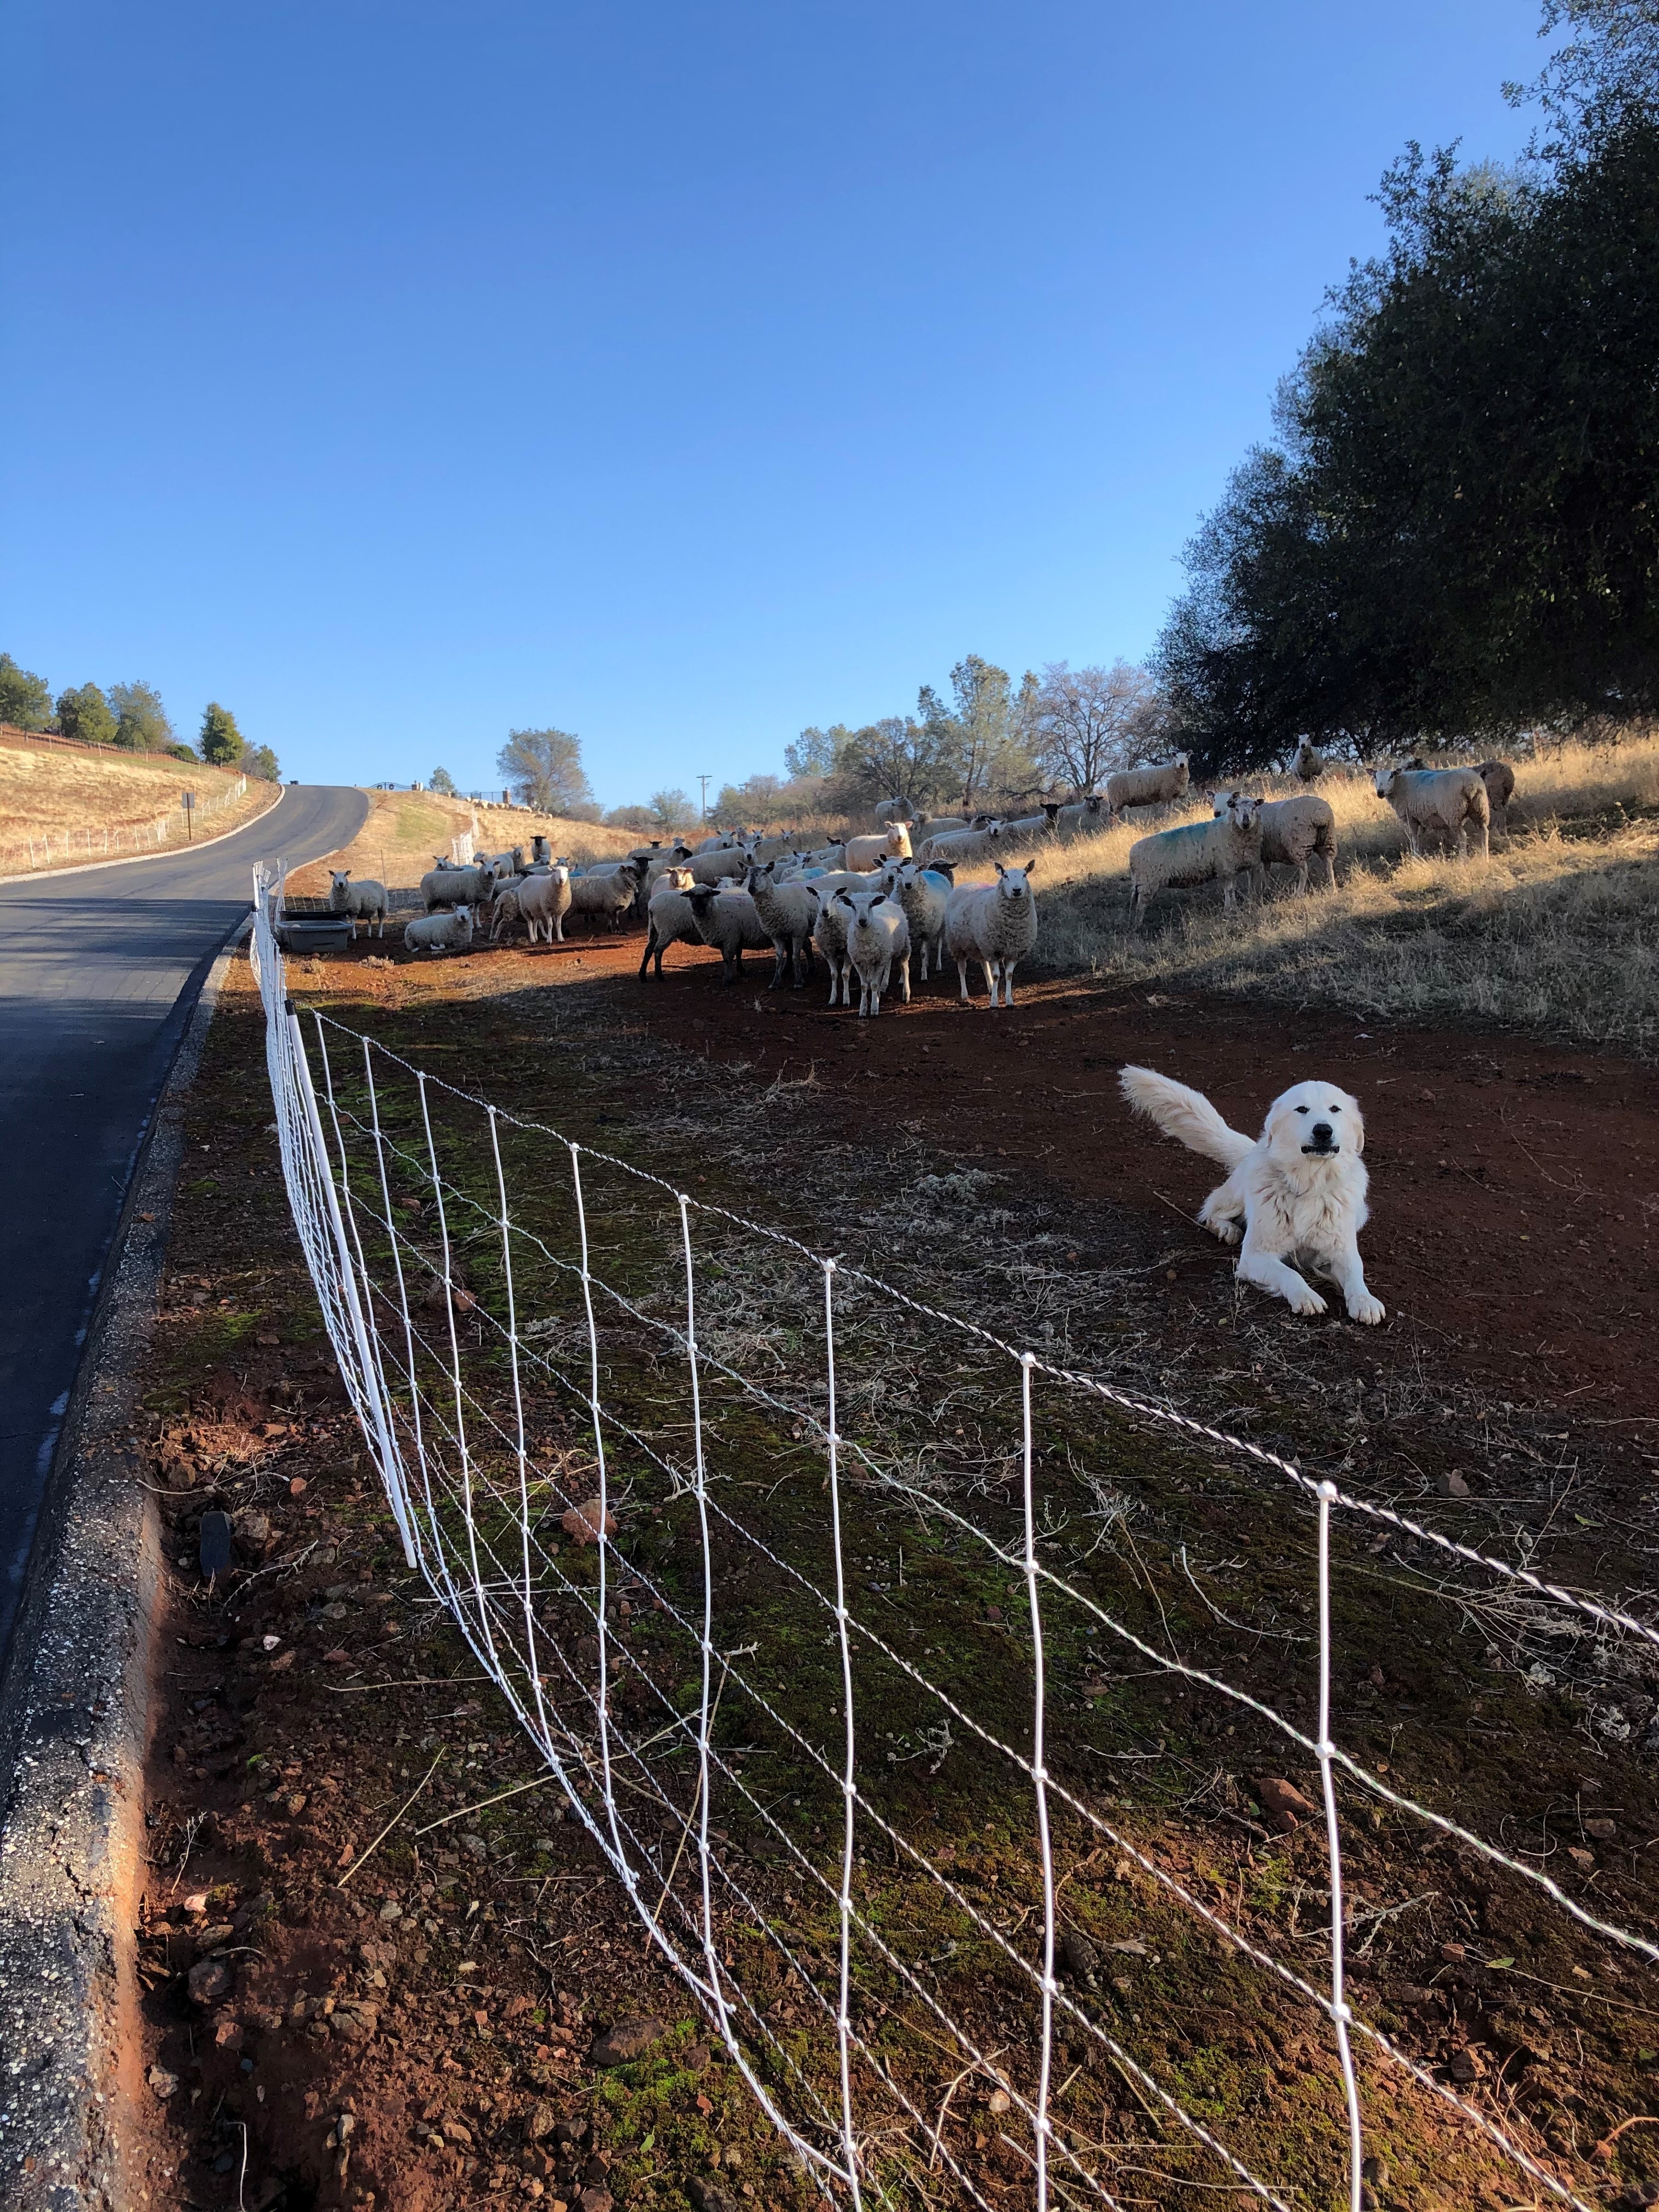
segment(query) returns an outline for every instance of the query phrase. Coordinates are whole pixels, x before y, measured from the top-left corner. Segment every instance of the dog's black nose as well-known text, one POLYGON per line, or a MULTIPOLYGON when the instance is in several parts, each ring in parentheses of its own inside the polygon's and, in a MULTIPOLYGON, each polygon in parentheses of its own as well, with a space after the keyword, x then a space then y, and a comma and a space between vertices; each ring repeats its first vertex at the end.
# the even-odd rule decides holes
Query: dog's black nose
POLYGON ((1316 1144, 1322 1146, 1328 1144, 1333 1135, 1332 1126, 1328 1122, 1322 1121, 1314 1125, 1311 1134, 1316 1144))

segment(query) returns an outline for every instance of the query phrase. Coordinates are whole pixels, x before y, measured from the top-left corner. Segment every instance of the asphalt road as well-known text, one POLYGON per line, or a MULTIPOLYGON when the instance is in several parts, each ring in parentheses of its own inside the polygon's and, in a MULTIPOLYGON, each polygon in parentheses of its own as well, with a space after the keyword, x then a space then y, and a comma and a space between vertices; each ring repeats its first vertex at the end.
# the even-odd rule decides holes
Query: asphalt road
POLYGON ((251 905, 253 862, 285 854, 295 866, 349 844, 368 816, 367 795, 349 787, 289 787, 267 815, 218 843, 135 863, 39 879, 0 880, 0 1660, 9 1643, 52 1458, 136 1158, 189 1014, 212 961, 251 905))

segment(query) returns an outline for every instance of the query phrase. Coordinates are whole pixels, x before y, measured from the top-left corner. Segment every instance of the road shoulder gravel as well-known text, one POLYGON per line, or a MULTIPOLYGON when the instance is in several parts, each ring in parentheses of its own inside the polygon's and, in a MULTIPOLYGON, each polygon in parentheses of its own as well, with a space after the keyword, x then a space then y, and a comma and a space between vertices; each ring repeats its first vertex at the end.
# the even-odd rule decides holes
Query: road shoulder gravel
POLYGON ((41 1528, 0 1703, 0 1768, 10 1779, 0 1832, 0 2202, 19 2212, 123 2207, 118 2171, 127 2103, 139 2089, 131 1911, 144 1858, 143 1770, 149 1727, 151 1635, 159 1563, 157 1514, 140 1478, 136 1381, 154 1314, 179 1161, 184 1107, 233 949, 228 945, 210 970, 191 1014, 114 1238, 108 1280, 58 1439, 41 1528))

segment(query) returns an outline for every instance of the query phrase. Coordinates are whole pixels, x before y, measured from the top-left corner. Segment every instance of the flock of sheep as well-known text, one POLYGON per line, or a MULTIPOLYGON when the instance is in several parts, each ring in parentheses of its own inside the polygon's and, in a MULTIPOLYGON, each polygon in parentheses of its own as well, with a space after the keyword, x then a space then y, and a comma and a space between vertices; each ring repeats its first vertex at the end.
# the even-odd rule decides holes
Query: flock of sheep
MULTIPOLYGON (((641 979, 674 943, 702 944, 720 952, 726 981, 739 978, 744 952, 772 951, 774 988, 790 973, 796 988, 810 982, 815 951, 830 972, 830 1006, 850 1006, 856 979, 860 1016, 878 1015, 884 995, 909 1001, 913 962, 922 981, 954 963, 963 1002, 969 1001, 969 969, 982 969, 991 1007, 1012 1006, 1014 968, 1036 945, 1037 923, 1030 846, 1111 826, 1127 808, 1176 803, 1190 787, 1185 755, 1164 764, 1112 775, 1097 793, 1014 817, 916 815, 899 799, 880 803, 878 832, 803 852, 795 839, 734 831, 687 843, 641 845, 625 859, 574 867, 538 836, 527 861, 521 847, 460 865, 441 858, 420 884, 424 912, 404 927, 409 950, 464 951, 521 929, 531 941, 565 942, 565 922, 580 915, 615 929, 633 916, 647 927, 641 979), (957 885, 955 871, 992 861, 995 882, 957 885), (1023 863, 1005 866, 1000 853, 1028 852, 1023 863)), ((1316 862, 1328 888, 1335 888, 1336 819, 1328 801, 1309 789, 1267 801, 1233 789, 1216 793, 1212 818, 1144 836, 1129 848, 1130 926, 1138 930, 1159 890, 1220 882, 1230 908, 1241 884, 1260 890, 1272 866, 1291 867, 1304 892, 1316 862)), ((1487 849, 1490 827, 1501 827, 1516 780, 1509 764, 1494 760, 1473 769, 1431 770, 1416 760, 1376 774, 1376 790, 1399 816, 1413 853, 1440 841, 1487 849)), ((329 898, 331 910, 384 930, 390 903, 385 886, 333 872, 329 898)), ((1304 742, 1293 768, 1308 786, 1323 771, 1319 753, 1304 742)))

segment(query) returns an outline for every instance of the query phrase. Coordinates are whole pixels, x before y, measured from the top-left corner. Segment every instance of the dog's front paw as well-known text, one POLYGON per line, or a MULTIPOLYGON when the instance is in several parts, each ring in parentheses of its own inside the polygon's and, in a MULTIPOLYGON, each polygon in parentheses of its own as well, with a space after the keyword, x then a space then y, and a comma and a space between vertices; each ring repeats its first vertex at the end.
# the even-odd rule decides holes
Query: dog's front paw
POLYGON ((1243 1223, 1238 1218, 1231 1215, 1200 1213, 1199 1224, 1224 1245, 1232 1246, 1241 1243, 1243 1233, 1243 1223))
POLYGON ((1376 1326, 1386 1318, 1385 1306, 1366 1290, 1348 1297, 1347 1311, 1352 1320, 1365 1326, 1376 1326))
POLYGON ((1285 1294, 1292 1309, 1297 1315, 1314 1316, 1324 1314, 1328 1310, 1325 1299, 1304 1283, 1298 1281, 1292 1289, 1288 1287, 1285 1294))

